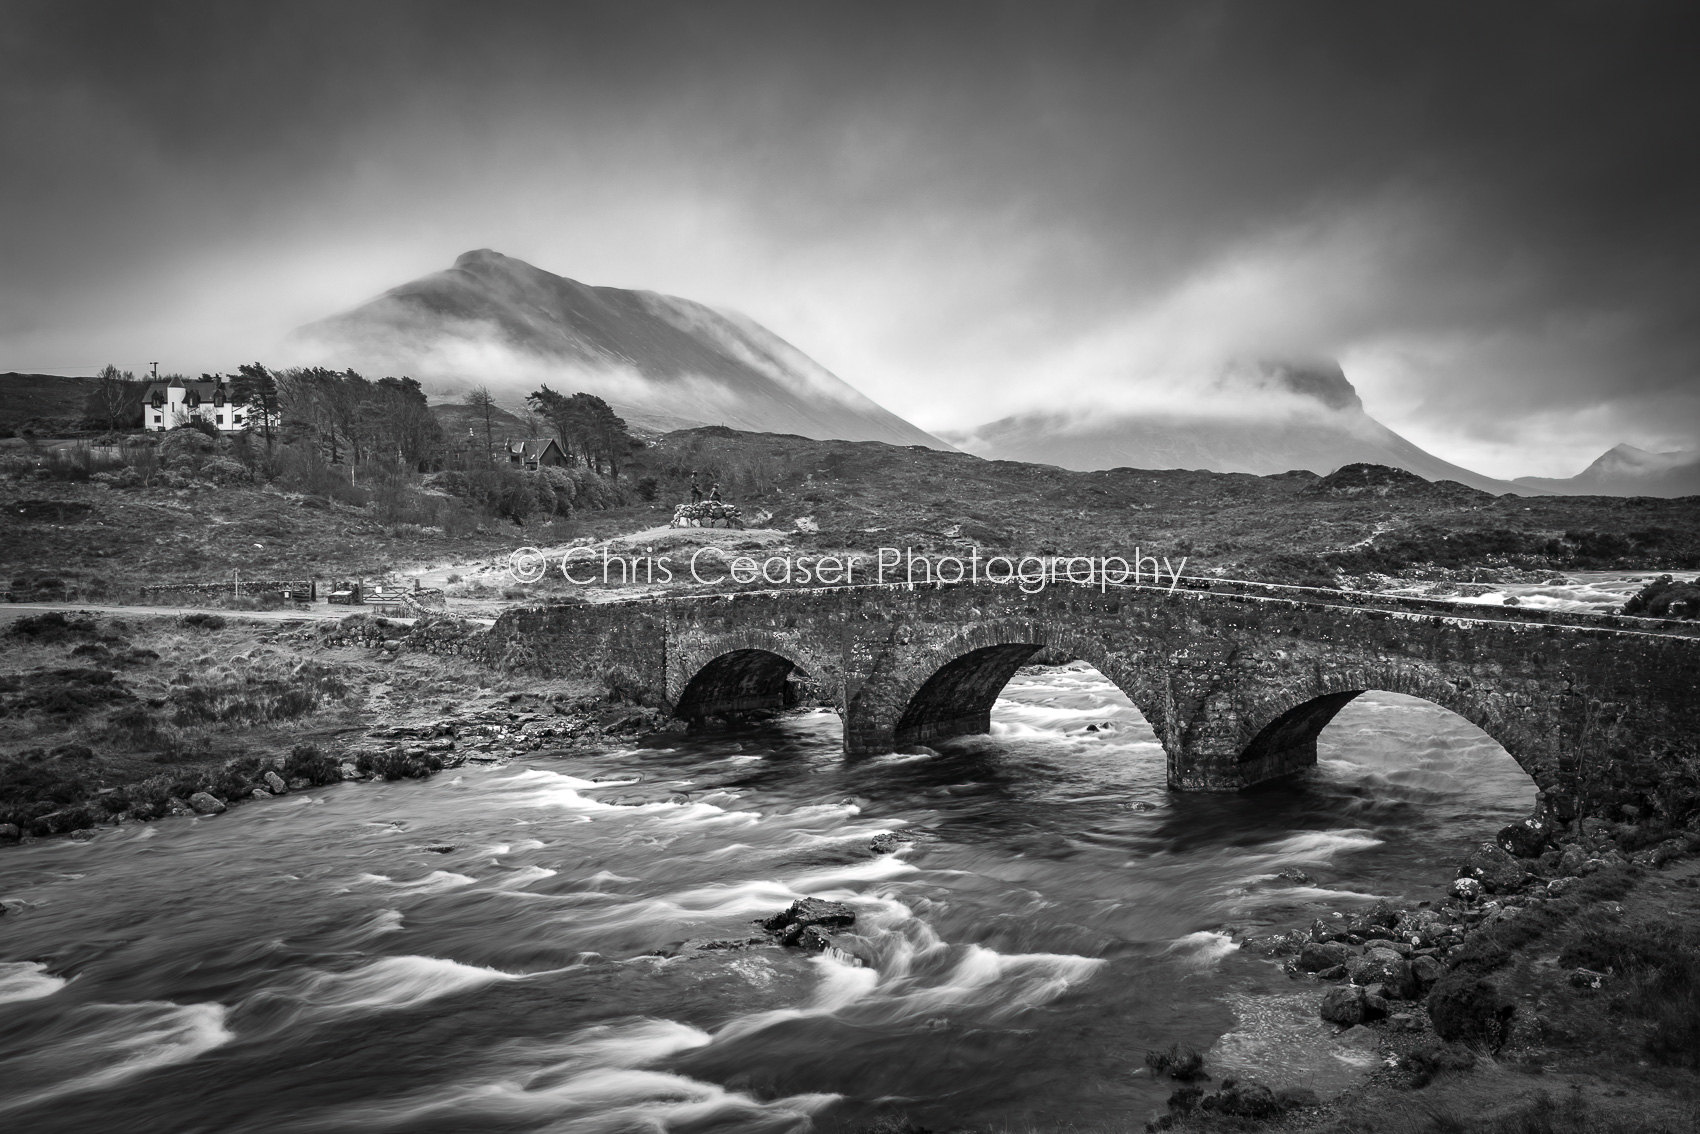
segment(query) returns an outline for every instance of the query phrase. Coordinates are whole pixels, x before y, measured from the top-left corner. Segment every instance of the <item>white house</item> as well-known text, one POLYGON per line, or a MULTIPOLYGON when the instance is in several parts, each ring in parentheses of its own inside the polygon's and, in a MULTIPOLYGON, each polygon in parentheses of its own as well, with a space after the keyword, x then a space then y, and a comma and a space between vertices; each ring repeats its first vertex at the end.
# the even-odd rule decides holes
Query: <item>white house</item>
POLYGON ((249 407, 233 403, 230 384, 222 379, 208 380, 187 380, 173 378, 168 381, 157 381, 150 384, 143 398, 144 426, 147 430, 164 431, 197 419, 206 421, 222 432, 241 432, 246 426, 250 412, 249 407))

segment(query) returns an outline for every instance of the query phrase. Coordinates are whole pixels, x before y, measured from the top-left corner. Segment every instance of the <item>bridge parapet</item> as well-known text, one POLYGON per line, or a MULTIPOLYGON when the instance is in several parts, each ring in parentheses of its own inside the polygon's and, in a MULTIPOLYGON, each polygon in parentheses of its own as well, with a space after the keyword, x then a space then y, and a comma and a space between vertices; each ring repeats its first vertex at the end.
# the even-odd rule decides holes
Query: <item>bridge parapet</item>
POLYGON ((783 682, 804 675, 843 715, 846 753, 857 755, 984 730, 999 688, 1033 653, 1046 646, 1089 661, 1122 689, 1152 724, 1167 752, 1170 785, 1182 790, 1235 790, 1300 771, 1315 762, 1316 736, 1339 709, 1362 691, 1378 688, 1425 698, 1464 716, 1502 744, 1561 808, 1597 810, 1606 801, 1672 808, 1678 783, 1700 784, 1700 627, 1612 616, 1558 615, 1529 610, 1217 581, 1206 587, 1051 586, 1036 594, 988 584, 865 585, 726 593, 525 608, 506 613, 491 633, 492 656, 502 664, 560 676, 604 677, 697 721, 782 704, 783 682))

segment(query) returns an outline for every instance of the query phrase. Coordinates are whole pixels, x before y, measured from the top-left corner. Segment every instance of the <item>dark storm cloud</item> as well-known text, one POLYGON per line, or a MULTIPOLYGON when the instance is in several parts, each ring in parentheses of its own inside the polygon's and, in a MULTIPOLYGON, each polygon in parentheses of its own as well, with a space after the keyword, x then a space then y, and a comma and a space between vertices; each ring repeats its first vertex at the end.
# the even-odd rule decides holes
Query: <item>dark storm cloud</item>
POLYGON ((175 357, 182 369, 227 368, 286 330, 485 245, 591 282, 650 287, 746 310, 885 403, 933 427, 961 427, 1062 396, 1135 406, 1233 358, 1279 353, 1341 356, 1374 413, 1452 458, 1500 473, 1568 472, 1611 443, 1692 444, 1700 417, 1700 298, 1696 288, 1695 17, 1679 5, 967 5, 9 5, 0 29, 4 233, 0 366, 175 357))

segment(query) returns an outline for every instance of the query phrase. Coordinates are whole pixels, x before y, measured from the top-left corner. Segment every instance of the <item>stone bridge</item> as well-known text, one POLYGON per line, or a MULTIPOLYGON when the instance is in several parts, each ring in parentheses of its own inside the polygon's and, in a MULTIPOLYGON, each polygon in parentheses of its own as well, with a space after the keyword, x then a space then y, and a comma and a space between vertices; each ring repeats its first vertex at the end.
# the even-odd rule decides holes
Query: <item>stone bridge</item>
POLYGON ((871 754, 989 729, 989 712, 1005 682, 1042 650, 1087 661, 1122 690, 1145 717, 1165 747, 1171 788, 1238 791, 1314 765, 1318 734, 1345 704, 1369 689, 1421 697, 1463 716, 1505 747, 1562 814, 1596 813, 1620 803, 1686 811, 1700 784, 1700 627, 1650 619, 1576 615, 1355 593, 1187 579, 1183 587, 1056 585, 1034 594, 995 584, 861 585, 525 607, 504 614, 490 633, 491 659, 502 666, 554 677, 596 680, 694 723, 783 706, 789 681, 802 679, 841 714, 847 755, 871 754))

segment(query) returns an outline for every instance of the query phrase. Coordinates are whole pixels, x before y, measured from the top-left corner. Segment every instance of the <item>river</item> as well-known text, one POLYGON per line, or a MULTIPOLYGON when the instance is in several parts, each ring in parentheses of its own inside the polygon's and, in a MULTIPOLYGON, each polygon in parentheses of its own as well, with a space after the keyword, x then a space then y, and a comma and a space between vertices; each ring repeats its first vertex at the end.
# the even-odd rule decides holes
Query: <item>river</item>
POLYGON ((1463 850, 1532 806, 1535 787, 1499 747, 1457 716, 1391 693, 1359 697, 1323 732, 1318 770, 1300 783, 1235 797, 1166 793, 1161 748, 1135 709, 1089 666, 1024 670, 999 700, 992 735, 942 743, 939 754, 843 761, 833 714, 805 709, 744 733, 658 737, 637 748, 540 755, 503 767, 453 769, 426 783, 345 784, 245 805, 225 815, 111 829, 89 842, 50 840, 0 853, 0 1127, 44 1131, 555 1131, 564 1132, 837 1130, 898 1110, 929 1128, 1135 1129, 1170 1093, 1142 1070, 1145 1050, 1181 1041, 1209 1050, 1210 1070, 1333 1091, 1362 1073, 1365 1055, 1340 1048, 1314 1014, 1319 991, 1232 943, 1254 927, 1284 928, 1379 897, 1431 900, 1463 850), (807 894, 851 903, 866 965, 770 947, 700 950, 683 944, 749 937, 755 920, 807 894), (891 829, 918 839, 897 854, 871 855, 869 836, 891 829), (1274 877, 1298 869, 1313 885, 1274 877))

